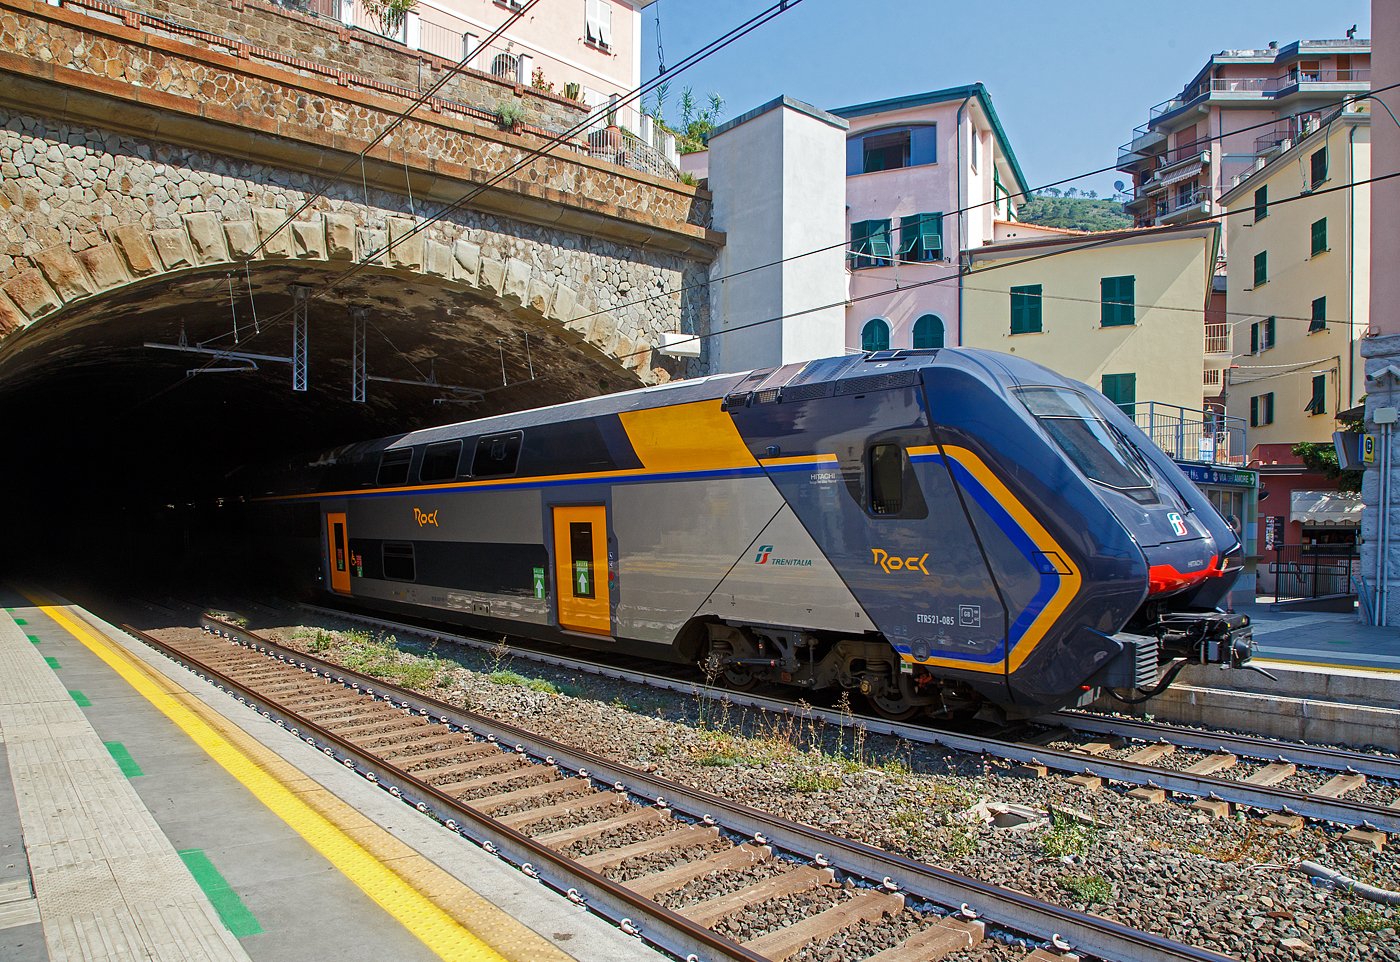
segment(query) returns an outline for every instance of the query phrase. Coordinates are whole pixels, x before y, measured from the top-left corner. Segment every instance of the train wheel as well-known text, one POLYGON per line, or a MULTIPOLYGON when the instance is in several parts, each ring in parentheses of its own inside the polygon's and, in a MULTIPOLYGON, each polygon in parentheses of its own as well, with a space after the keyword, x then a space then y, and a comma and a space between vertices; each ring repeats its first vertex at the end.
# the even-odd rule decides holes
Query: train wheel
POLYGON ((760 680, 753 673, 741 670, 732 669, 723 672, 720 677, 725 686, 735 691, 746 692, 757 686, 760 680))
POLYGON ((911 705, 904 697, 894 698, 867 695, 866 700, 877 714, 888 720, 899 722, 910 720, 920 713, 927 706, 919 705, 911 705))

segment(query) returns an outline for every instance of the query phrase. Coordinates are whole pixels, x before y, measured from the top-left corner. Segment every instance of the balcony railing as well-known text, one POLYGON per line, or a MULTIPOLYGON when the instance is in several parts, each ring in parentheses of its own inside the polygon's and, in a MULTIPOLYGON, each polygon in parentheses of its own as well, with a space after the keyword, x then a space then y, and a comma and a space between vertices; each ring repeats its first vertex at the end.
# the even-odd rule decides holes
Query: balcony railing
POLYGON ((1295 67, 1282 76, 1265 78, 1210 79, 1150 108, 1148 124, 1144 126, 1150 130, 1152 120, 1177 110, 1201 98, 1217 92, 1257 92, 1267 97, 1303 84, 1370 83, 1370 70, 1364 68, 1341 70, 1332 68, 1303 71, 1295 67))
POLYGON ((609 161, 628 168, 644 171, 673 180, 680 180, 680 171, 666 155, 664 148, 660 149, 629 133, 616 128, 606 128, 588 133, 589 152, 593 157, 609 161))
POLYGON ((1204 353, 1209 354, 1231 354, 1231 325, 1227 323, 1206 323, 1205 328, 1204 353))
POLYGON ((1219 369, 1205 369, 1203 372, 1203 388, 1214 389, 1214 393, 1217 393, 1222 383, 1222 371, 1219 369))
POLYGON ((1196 410, 1155 402, 1136 405, 1135 422, 1163 452, 1173 459, 1206 463, 1243 463, 1245 458, 1245 428, 1243 419, 1230 417, 1215 411, 1196 410))

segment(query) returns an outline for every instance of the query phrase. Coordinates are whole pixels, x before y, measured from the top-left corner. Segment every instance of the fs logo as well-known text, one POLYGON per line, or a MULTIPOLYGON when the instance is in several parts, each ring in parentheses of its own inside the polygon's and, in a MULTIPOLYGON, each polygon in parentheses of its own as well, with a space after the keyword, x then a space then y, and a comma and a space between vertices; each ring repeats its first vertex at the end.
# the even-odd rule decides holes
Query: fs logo
POLYGON ((437 516, 438 512, 435 510, 432 512, 425 512, 415 507, 414 510, 415 519, 421 528, 426 525, 438 526, 437 516))
POLYGON ((885 550, 872 548, 874 564, 881 567, 887 573, 896 570, 921 570, 925 575, 929 574, 925 566, 926 559, 930 557, 928 553, 918 556, 912 556, 905 558, 890 556, 885 550))
POLYGON ((1172 526, 1174 531, 1177 536, 1186 536, 1188 533, 1188 529, 1181 514, 1174 512, 1170 512, 1167 517, 1172 526))
POLYGON ((767 563, 774 546, 770 545, 763 545, 759 547, 758 553, 754 560, 754 564, 762 565, 767 563))

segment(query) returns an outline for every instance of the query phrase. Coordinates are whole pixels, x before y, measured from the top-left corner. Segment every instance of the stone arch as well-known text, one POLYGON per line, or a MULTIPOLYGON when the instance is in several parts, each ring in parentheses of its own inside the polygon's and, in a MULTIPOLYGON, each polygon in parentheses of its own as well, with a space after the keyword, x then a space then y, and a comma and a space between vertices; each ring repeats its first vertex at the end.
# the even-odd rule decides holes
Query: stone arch
POLYGON ((437 240, 429 230, 410 235, 418 221, 369 208, 356 210, 345 204, 340 210, 308 210, 305 219, 285 223, 288 212, 279 208, 254 208, 252 220, 227 220, 210 211, 181 214, 179 226, 152 229, 133 223, 111 230, 108 242, 77 251, 60 244, 29 255, 34 266, 20 271, 0 286, 0 339, 62 313, 69 307, 159 277, 255 263, 338 262, 368 264, 376 269, 427 278, 444 287, 484 293, 510 314, 554 328, 554 334, 580 345, 614 369, 654 384, 666 371, 652 367, 651 355, 657 346, 643 333, 629 337, 611 313, 582 311, 579 291, 515 256, 498 259, 485 255, 479 245, 465 239, 437 240), (387 227, 367 226, 368 215, 387 222, 387 227), (390 240, 395 244, 386 254, 381 251, 390 240))

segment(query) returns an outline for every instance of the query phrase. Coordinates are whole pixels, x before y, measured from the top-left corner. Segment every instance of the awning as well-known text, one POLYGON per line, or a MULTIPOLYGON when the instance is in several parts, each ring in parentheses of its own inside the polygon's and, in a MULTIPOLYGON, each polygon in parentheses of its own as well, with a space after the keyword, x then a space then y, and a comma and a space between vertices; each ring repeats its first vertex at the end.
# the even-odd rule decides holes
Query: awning
POLYGON ((1318 525, 1360 527, 1363 506, 1359 493, 1328 491, 1294 490, 1291 494, 1291 521, 1301 522, 1306 525, 1318 525))
POLYGON ((1168 185, 1194 177, 1200 174, 1202 170, 1202 166, 1200 162, 1172 172, 1166 176, 1162 177, 1160 181, 1163 185, 1168 185))

